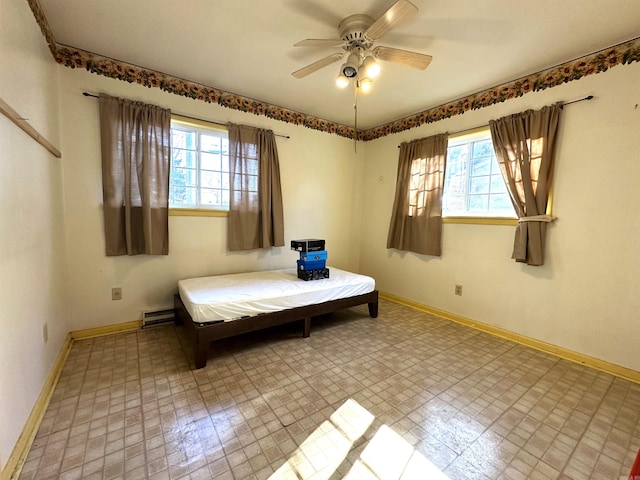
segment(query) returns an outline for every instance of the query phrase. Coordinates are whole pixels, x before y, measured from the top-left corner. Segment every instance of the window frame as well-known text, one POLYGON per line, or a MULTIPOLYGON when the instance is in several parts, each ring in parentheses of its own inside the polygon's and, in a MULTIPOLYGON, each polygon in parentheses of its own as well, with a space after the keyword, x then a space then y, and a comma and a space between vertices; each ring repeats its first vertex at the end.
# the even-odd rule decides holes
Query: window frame
MULTIPOLYGON (((486 213, 478 214, 468 213, 445 214, 443 208, 443 223, 456 224, 504 225, 517 225, 519 221, 514 210, 512 217, 509 215, 487 215, 486 213)), ((449 136, 447 150, 452 146, 487 138, 492 139, 488 125, 454 134, 449 136)), ((469 185, 467 184, 465 188, 465 200, 468 195, 469 185)), ((447 190, 443 190, 443 204, 444 202, 444 196, 447 190)), ((447 167, 449 167, 449 158, 447 158, 447 167)), ((467 173, 467 181, 469 176, 467 173)))
MULTIPOLYGON (((215 123, 172 114, 171 119, 171 129, 173 129, 174 125, 189 128, 197 131, 199 135, 203 131, 218 133, 223 133, 226 137, 228 142, 228 131, 226 126, 215 123)), ((209 207, 200 205, 196 207, 191 207, 169 206, 169 216, 191 216, 214 217, 228 217, 228 209, 219 208, 221 206, 209 207)), ((197 188, 200 189, 200 158, 197 159, 196 174, 198 178, 198 183, 197 188)), ((201 153, 198 147, 198 157, 201 153)))

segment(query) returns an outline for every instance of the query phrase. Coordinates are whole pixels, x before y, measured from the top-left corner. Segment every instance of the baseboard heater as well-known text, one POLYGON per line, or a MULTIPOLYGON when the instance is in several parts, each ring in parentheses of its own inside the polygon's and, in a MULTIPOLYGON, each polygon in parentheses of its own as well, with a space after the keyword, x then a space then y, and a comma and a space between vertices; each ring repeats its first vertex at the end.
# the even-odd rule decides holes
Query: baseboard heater
POLYGON ((164 308, 160 309, 148 311, 144 311, 142 315, 142 327, 148 327, 166 323, 173 322, 175 318, 175 310, 172 308, 164 308))

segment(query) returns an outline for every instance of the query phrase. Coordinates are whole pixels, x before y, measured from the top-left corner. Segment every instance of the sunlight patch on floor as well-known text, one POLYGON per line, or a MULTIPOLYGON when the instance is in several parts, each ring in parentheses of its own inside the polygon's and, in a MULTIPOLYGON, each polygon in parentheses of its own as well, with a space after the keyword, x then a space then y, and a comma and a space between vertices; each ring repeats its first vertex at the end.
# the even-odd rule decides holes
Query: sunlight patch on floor
MULTIPOLYGON (((353 399, 349 399, 332 414, 329 421, 324 422, 298 447, 289 460, 270 476, 270 480, 328 480, 340 466, 347 456, 353 445, 368 429, 375 418, 372 414, 353 399)), ((388 426, 382 425, 370 441, 344 478, 350 480, 415 480, 427 478, 435 480, 450 480, 447 476, 388 426)))

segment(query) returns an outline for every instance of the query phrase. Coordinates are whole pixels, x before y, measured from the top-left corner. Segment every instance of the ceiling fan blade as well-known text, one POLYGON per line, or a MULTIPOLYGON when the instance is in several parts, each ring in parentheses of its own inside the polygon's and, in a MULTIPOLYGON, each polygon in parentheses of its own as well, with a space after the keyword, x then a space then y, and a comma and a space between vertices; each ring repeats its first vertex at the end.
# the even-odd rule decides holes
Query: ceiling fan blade
POLYGON ((366 30, 365 35, 372 40, 376 40, 380 38, 389 31, 418 13, 418 8, 408 0, 399 0, 393 5, 378 19, 366 30))
POLYGON ((423 70, 429 65, 432 60, 432 56, 415 52, 383 46, 377 46, 372 51, 374 57, 382 60, 400 64, 413 68, 423 70))
POLYGON ((292 73, 293 76, 297 78, 302 78, 326 66, 339 60, 343 57, 344 53, 336 53, 329 56, 323 58, 292 73))
POLYGON ((342 39, 305 39, 294 44, 294 46, 322 47, 340 47, 346 44, 342 39))

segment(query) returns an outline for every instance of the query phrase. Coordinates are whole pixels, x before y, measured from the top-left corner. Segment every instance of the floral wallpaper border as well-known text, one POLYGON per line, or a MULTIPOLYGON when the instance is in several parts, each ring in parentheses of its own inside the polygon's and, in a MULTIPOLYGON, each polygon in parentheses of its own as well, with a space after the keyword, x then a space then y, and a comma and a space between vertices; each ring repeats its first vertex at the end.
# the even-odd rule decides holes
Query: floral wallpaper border
POLYGON ((354 128, 242 96, 204 85, 95 54, 73 47, 57 44, 43 12, 37 0, 27 0, 37 22, 56 61, 69 68, 83 68, 92 73, 149 87, 158 88, 170 93, 277 120, 345 137, 368 141, 438 121, 515 98, 531 92, 540 91, 594 74, 603 72, 614 66, 640 61, 640 37, 599 51, 562 64, 418 113, 368 130, 355 130, 354 128))
POLYGON ((527 93, 544 90, 593 74, 603 72, 614 66, 636 62, 640 61, 640 37, 618 45, 610 47, 565 63, 477 93, 413 115, 368 130, 363 132, 362 139, 366 141, 378 138, 465 113, 466 111, 479 109, 521 96, 527 93))

